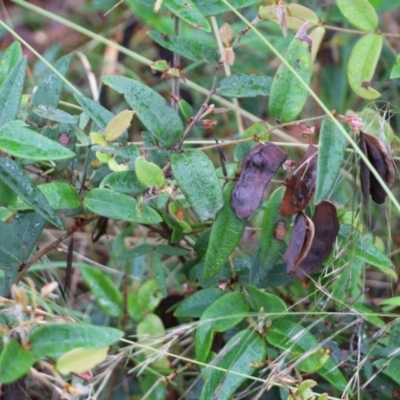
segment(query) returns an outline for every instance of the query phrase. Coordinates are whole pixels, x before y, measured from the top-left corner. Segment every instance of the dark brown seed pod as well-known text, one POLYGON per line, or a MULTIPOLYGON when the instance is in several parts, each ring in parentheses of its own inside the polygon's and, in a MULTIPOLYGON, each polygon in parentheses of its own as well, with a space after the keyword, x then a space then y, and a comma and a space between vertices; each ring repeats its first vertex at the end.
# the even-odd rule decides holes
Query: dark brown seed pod
MULTIPOLYGON (((370 172, 367 166, 364 161, 360 158, 360 180, 363 199, 364 205, 368 202, 370 191, 370 172)), ((360 132, 360 143, 359 143, 361 151, 368 157, 368 154, 366 145, 365 134, 362 132, 360 132)))
POLYGON ((309 217, 305 216, 301 211, 297 216, 295 222, 289 244, 284 255, 283 254, 283 259, 287 266, 287 274, 295 274, 297 267, 302 260, 307 254, 311 246, 314 236, 314 227, 313 223, 309 217))
POLYGON ((306 274, 310 274, 317 269, 318 269, 328 256, 331 250, 339 231, 339 222, 337 217, 336 208, 333 203, 323 200, 315 209, 315 213, 312 220, 314 225, 315 234, 310 248, 307 254, 298 265, 297 269, 295 271, 296 276, 300 278, 304 277, 306 274))
POLYGON ((295 171, 293 175, 287 178, 285 182, 286 188, 279 212, 283 216, 288 216, 296 214, 305 208, 310 201, 315 191, 317 168, 317 149, 314 145, 310 145, 302 159, 301 159, 299 168, 295 171))
POLYGON ((250 217, 260 205, 265 187, 270 181, 278 169, 287 158, 287 154, 280 149, 279 147, 272 143, 267 143, 253 148, 247 155, 243 162, 242 170, 239 178, 232 192, 231 203, 232 208, 238 218, 242 219, 250 217))

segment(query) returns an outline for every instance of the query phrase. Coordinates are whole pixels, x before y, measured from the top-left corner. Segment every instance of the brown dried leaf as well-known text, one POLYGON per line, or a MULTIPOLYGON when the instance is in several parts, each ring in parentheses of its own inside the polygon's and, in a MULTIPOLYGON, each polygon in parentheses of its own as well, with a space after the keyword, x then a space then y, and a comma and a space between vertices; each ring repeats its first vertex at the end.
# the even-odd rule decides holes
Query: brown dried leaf
POLYGON ((339 231, 339 222, 337 217, 336 208, 333 203, 323 200, 315 209, 315 213, 312 221, 314 225, 315 233, 311 246, 307 254, 299 264, 295 272, 297 277, 301 278, 315 271, 325 260, 328 256, 331 250, 339 231))
POLYGON ((279 211, 282 216, 289 216, 297 213, 304 209, 308 204, 315 191, 317 168, 317 147, 310 145, 300 163, 299 167, 292 176, 287 178, 285 182, 286 188, 284 196, 279 211))
POLYGON ((296 271, 299 264, 306 256, 312 244, 314 236, 314 227, 313 223, 309 217, 305 216, 301 211, 297 216, 292 232, 289 244, 283 258, 287 266, 287 274, 296 274, 296 271))
POLYGON ((249 218, 254 213, 261 203, 264 190, 266 186, 270 181, 278 169, 287 158, 287 154, 280 149, 279 147, 272 143, 266 143, 253 148, 247 155, 243 162, 242 170, 239 178, 232 192, 231 203, 232 208, 239 219, 249 218))

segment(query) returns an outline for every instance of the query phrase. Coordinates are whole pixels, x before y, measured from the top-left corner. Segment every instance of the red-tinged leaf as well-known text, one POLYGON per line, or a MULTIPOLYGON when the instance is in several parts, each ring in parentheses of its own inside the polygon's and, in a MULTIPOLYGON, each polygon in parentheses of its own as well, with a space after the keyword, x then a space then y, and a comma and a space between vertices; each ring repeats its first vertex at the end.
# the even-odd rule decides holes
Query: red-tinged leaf
POLYGON ((338 220, 335 206, 330 201, 322 201, 315 209, 315 213, 312 220, 315 232, 311 246, 307 254, 298 266, 295 272, 296 276, 300 278, 315 271, 325 260, 328 256, 339 232, 339 222, 338 220))
POLYGON ((314 237, 314 226, 312 221, 306 216, 302 213, 299 213, 296 218, 296 219, 289 244, 283 258, 287 266, 287 274, 296 274, 297 267, 307 254, 312 244, 314 237))
POLYGON ((249 152, 244 161, 240 177, 234 188, 232 193, 231 204, 232 208, 239 219, 249 218, 254 213, 261 203, 265 187, 270 181, 278 169, 287 158, 287 154, 282 151, 279 147, 272 143, 268 143, 256 147, 249 152))
POLYGON ((286 190, 279 211, 282 216, 289 216, 297 213, 304 209, 308 204, 315 191, 317 171, 317 148, 310 144, 304 156, 300 161, 300 165, 291 177, 288 177, 285 182, 286 190))

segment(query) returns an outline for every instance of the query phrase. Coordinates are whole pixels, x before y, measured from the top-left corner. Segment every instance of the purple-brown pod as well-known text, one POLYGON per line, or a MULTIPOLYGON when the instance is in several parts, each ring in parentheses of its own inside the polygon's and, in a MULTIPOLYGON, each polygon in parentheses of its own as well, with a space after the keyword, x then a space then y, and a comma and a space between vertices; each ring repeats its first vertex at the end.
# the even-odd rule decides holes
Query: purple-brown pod
MULTIPOLYGON (((360 180, 363 199, 364 205, 368 202, 370 191, 370 172, 367 166, 364 161, 360 158, 360 180)), ((365 134, 362 132, 360 132, 360 148, 363 154, 368 158, 368 154, 366 145, 365 134)))
POLYGON ((279 147, 272 143, 266 143, 253 148, 244 159, 240 176, 232 192, 231 203, 232 208, 238 218, 243 219, 250 217, 256 210, 259 206, 262 200, 264 190, 266 186, 270 181, 278 169, 287 158, 287 154, 280 149, 279 147))
POLYGON ((330 253, 339 231, 339 222, 337 217, 336 208, 333 203, 323 200, 315 209, 315 213, 312 220, 313 222, 315 231, 313 240, 307 254, 298 265, 295 271, 295 275, 300 278, 310 274, 321 266, 330 253))
POLYGON ((279 213, 283 216, 288 216, 296 214, 305 208, 310 201, 315 191, 317 170, 317 149, 314 145, 310 145, 300 162, 299 166, 292 176, 288 177, 285 182, 286 188, 280 208, 279 213))
POLYGON ((295 274, 297 267, 302 260, 307 254, 311 246, 314 236, 314 228, 313 223, 310 218, 306 216, 301 212, 297 215, 289 243, 283 258, 287 266, 287 274, 295 274))

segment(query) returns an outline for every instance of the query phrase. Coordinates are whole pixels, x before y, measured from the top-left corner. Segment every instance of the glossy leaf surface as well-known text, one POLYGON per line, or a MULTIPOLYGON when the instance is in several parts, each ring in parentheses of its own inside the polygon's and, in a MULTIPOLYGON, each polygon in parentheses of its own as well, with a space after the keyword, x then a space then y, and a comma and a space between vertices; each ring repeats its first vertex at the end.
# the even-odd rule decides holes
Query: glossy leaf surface
POLYGON ((272 77, 267 76, 263 76, 251 74, 238 74, 236 75, 232 75, 224 78, 220 81, 217 89, 217 93, 222 96, 237 98, 253 97, 259 95, 267 96, 269 95, 273 79, 272 77))
POLYGON ((350 23, 359 29, 366 31, 373 31, 377 29, 378 25, 378 16, 375 10, 370 1, 366 0, 336 0, 336 4, 341 12, 350 23))
POLYGON ((214 217, 223 204, 222 193, 219 181, 212 163, 205 153, 199 150, 191 150, 181 153, 174 153, 171 158, 171 167, 176 180, 186 199, 193 208, 198 217, 203 221, 214 217))
POLYGON ((6 153, 16 157, 26 158, 34 160, 56 160, 67 159, 75 156, 75 153, 59 143, 48 138, 30 129, 23 127, 23 122, 16 120, 9 122, 0 129, 0 149, 6 153))
POLYGON ((124 220, 124 221, 135 222, 146 224, 156 224, 162 221, 162 220, 158 213, 150 207, 142 203, 139 207, 135 199, 123 193, 119 193, 109 189, 92 189, 86 196, 83 202, 84 206, 94 213, 110 218, 124 220))
POLYGON ((297 213, 304 209, 309 203, 315 191, 316 180, 317 176, 317 148, 311 144, 305 153, 293 175, 286 178, 285 182, 286 190, 279 211, 282 216, 289 216, 297 213))
POLYGON ((188 297, 181 302, 176 310, 175 309, 174 315, 178 317, 183 317, 200 318, 207 308, 213 304, 217 299, 224 295, 223 291, 217 288, 206 288, 198 291, 194 293, 189 297, 188 297))
POLYGON ((101 271, 94 268, 87 267, 80 270, 84 279, 89 286, 92 293, 103 312, 109 315, 116 317, 120 315, 122 307, 122 293, 117 288, 111 279, 101 271))
POLYGON ((77 117, 66 112, 53 106, 41 104, 31 109, 33 113, 38 116, 52 121, 69 124, 77 124, 78 120, 77 117))
POLYGON ((75 98, 82 107, 87 114, 96 124, 100 129, 100 130, 104 130, 109 122, 114 118, 114 114, 93 100, 82 96, 75 95, 75 98))
POLYGON ((24 248, 19 237, 12 227, 0 220, 0 269, 12 271, 12 270, 16 270, 21 263, 24 258, 25 254, 24 248))
POLYGON ((33 183, 17 163, 13 160, 2 157, 0 157, 0 177, 23 201, 29 205, 51 223, 61 229, 63 228, 61 221, 38 188, 33 183))
POLYGON ((334 185, 338 178, 345 154, 346 140, 342 133, 330 118, 325 118, 322 124, 319 139, 319 143, 317 167, 317 175, 316 188, 314 200, 314 204, 318 204, 324 199, 328 198, 333 189, 334 185))
POLYGON ((164 184, 164 176, 162 171, 160 167, 154 163, 148 162, 145 158, 140 156, 136 158, 135 163, 135 172, 138 179, 143 185, 162 187, 164 184))
POLYGON ((124 95, 126 100, 141 121, 152 134, 166 147, 170 147, 177 143, 181 137, 183 132, 183 125, 179 116, 176 111, 169 107, 163 97, 152 89, 145 85, 135 80, 119 76, 108 75, 102 77, 102 81, 116 91, 124 95))
MULTIPOLYGON (((278 121, 287 122, 293 121, 299 115, 303 108, 308 95, 307 89, 303 85, 284 64, 281 64, 277 71, 272 84, 268 105, 271 116, 278 121)), ((305 29, 301 28, 292 41, 286 53, 285 58, 289 65, 294 68, 308 86, 310 82, 312 69, 311 66, 311 39, 304 31, 305 29)))
POLYGON ((278 169, 287 158, 287 154, 282 151, 279 147, 272 143, 265 143, 267 144, 257 146, 250 151, 243 162, 241 174, 233 190, 231 201, 232 208, 239 219, 249 218, 255 212, 261 203, 265 187, 272 178, 278 169))
POLYGON ((237 292, 231 292, 224 295, 216 300, 202 315, 200 319, 196 334, 195 351, 197 360, 203 362, 207 359, 211 347, 213 334, 214 331, 223 332, 237 325, 245 316, 248 311, 248 303, 243 293, 237 292))
POLYGON ((207 20, 192 1, 193 0, 164 0, 163 3, 171 12, 186 22, 195 27, 210 32, 211 30, 210 24, 207 20))
POLYGON ((234 250, 236 246, 239 242, 246 226, 247 221, 239 219, 233 211, 230 203, 233 186, 233 182, 229 182, 224 189, 223 197, 224 205, 218 212, 212 226, 209 244, 205 258, 204 271, 204 279, 208 280, 214 276, 221 268, 229 256, 234 250))
POLYGON ((167 35, 162 35, 161 33, 152 31, 147 34, 161 46, 167 49, 177 53, 186 58, 193 61, 199 61, 203 60, 215 67, 217 67, 219 62, 220 57, 216 49, 213 48, 194 39, 189 38, 185 38, 171 34, 167 35))
POLYGON ((114 172, 109 174, 102 180, 100 184, 100 188, 108 187, 113 190, 118 192, 130 194, 135 195, 143 193, 148 187, 140 183, 134 171, 123 171, 121 172, 114 172))
POLYGON ((0 62, 0 88, 3 83, 5 79, 10 72, 22 57, 23 55, 22 51, 21 42, 15 41, 9 45, 3 53, 0 62))
POLYGON ((39 185, 38 188, 42 193, 53 209, 58 210, 76 209, 82 205, 77 193, 76 189, 70 184, 66 182, 58 181, 56 182, 52 182, 39 185))
POLYGON ((215 366, 224 370, 211 369, 207 369, 203 372, 207 377, 201 393, 200 400, 206 400, 216 398, 219 400, 229 400, 236 390, 246 379, 245 375, 252 375, 255 370, 253 363, 263 362, 267 352, 266 341, 255 332, 250 330, 242 330, 235 335, 229 340, 221 351, 223 355, 215 364, 215 366), (223 371, 228 369, 228 372, 223 371), (230 373, 237 372, 238 374, 230 373))
POLYGON ((85 324, 60 323, 58 324, 46 324, 41 326, 33 331, 30 338, 31 349, 35 356, 40 358, 45 357, 57 358, 63 354, 76 348, 91 349, 97 349, 105 347, 115 343, 123 337, 124 332, 114 328, 97 326, 85 324))
POLYGON ((381 52, 383 40, 381 35, 375 34, 368 34, 359 39, 353 48, 349 59, 347 68, 349 84, 354 92, 359 96, 367 100, 374 100, 380 97, 380 93, 371 87, 370 88, 370 83, 373 77, 381 52))

